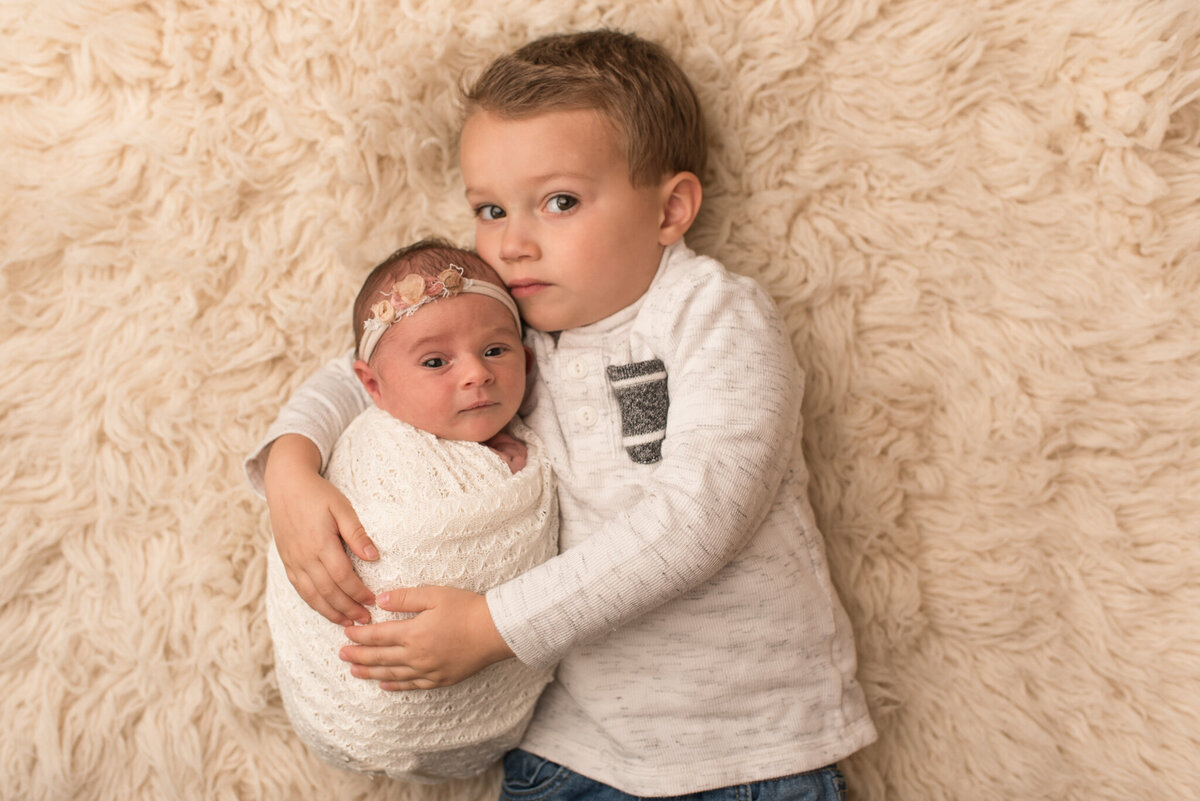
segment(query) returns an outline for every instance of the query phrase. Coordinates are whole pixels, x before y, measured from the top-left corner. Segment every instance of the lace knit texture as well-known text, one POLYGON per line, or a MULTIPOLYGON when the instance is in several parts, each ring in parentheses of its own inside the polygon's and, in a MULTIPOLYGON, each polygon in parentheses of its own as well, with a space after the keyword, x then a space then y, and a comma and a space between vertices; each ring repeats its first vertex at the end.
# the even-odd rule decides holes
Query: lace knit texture
MULTIPOLYGON (((338 440, 326 476, 346 494, 382 555, 375 563, 351 559, 363 582, 374 592, 398 586, 442 585, 482 592, 525 571, 556 554, 558 512, 550 467, 536 434, 514 422, 514 434, 528 445, 527 466, 515 475, 493 451, 476 443, 441 440, 371 407, 354 420, 338 440)), ((375 682, 353 678, 337 651, 348 642, 341 628, 317 614, 294 592, 275 548, 269 552, 267 611, 275 649, 277 676, 284 705, 297 733, 323 761, 346 769, 421 782, 477 775, 519 742, 552 670, 531 669, 514 659, 494 664, 455 686, 426 691, 385 693, 375 682)), ((372 622, 409 617, 372 608, 372 622)))

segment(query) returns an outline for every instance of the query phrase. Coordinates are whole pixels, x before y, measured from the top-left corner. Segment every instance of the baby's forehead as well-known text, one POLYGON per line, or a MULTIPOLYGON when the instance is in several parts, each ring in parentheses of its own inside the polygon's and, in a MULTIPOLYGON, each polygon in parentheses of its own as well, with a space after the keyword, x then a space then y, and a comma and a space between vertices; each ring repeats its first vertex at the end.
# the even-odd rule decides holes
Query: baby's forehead
POLYGON ((474 293, 463 293, 450 297, 431 300, 412 314, 399 317, 387 333, 405 340, 416 341, 437 338, 448 340, 466 340, 509 334, 519 339, 520 332, 510 311, 499 301, 488 296, 474 293))

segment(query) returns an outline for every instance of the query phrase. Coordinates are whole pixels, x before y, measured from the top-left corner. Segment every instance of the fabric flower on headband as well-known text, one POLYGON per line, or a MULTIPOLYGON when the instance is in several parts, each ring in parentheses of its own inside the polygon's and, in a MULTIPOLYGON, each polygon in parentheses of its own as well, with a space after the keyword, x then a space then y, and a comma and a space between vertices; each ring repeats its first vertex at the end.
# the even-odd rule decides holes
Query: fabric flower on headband
POLYGON ((389 299, 393 305, 398 311, 404 307, 417 305, 426 297, 432 296, 435 292, 436 283, 418 274, 411 274, 393 285, 389 299))
POLYGON ((371 307, 371 316, 365 321, 364 326, 368 330, 382 326, 386 327, 401 317, 411 316, 421 306, 433 300, 455 296, 461 291, 463 279, 460 267, 452 264, 449 268, 440 273, 436 279, 430 279, 418 274, 410 274, 403 279, 394 283, 389 291, 384 293, 385 299, 378 302, 371 307))
POLYGON ((380 292, 385 297, 371 306, 370 316, 364 322, 364 329, 359 348, 359 359, 368 360, 383 334, 392 324, 404 317, 409 317, 425 304, 440 299, 454 297, 461 292, 481 294, 497 299, 509 309, 517 325, 517 330, 521 332, 521 323, 518 311, 509 294, 499 287, 489 282, 464 278, 462 267, 452 264, 433 279, 417 274, 410 274, 403 279, 394 283, 389 292, 380 292))

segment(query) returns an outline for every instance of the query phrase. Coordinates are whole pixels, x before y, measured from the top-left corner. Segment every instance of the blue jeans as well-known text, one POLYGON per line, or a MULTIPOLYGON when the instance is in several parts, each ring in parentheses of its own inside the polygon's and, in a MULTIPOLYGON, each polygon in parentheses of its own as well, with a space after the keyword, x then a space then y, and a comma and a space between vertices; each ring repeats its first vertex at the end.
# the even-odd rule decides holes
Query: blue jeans
MULTIPOLYGON (((504 780, 501 792, 501 801, 638 801, 639 797, 630 795, 580 775, 566 768, 517 748, 504 757, 504 780)), ((747 784, 670 797, 662 801, 845 801, 845 782, 841 772, 835 764, 810 772, 747 784)))

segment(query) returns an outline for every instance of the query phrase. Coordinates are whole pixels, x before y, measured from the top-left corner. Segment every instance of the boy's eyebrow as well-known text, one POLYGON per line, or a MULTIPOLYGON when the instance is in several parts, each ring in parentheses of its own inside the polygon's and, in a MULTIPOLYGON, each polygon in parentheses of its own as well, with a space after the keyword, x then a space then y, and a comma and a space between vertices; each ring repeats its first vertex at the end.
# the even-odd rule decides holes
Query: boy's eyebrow
MULTIPOLYGON (((524 178, 523 182, 531 184, 544 184, 557 180, 568 179, 591 182, 595 180, 591 173, 580 171, 556 171, 524 178)), ((476 186, 466 185, 465 194, 469 196, 474 193, 483 193, 487 191, 476 186)))
POLYGON ((591 180, 593 175, 589 172, 583 171, 559 170, 535 176, 530 176, 527 180, 541 183, 559 179, 567 178, 583 180, 591 180))

